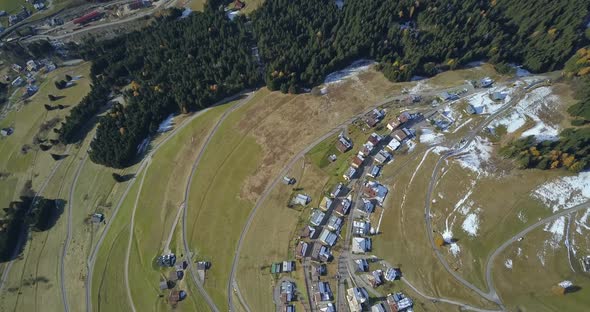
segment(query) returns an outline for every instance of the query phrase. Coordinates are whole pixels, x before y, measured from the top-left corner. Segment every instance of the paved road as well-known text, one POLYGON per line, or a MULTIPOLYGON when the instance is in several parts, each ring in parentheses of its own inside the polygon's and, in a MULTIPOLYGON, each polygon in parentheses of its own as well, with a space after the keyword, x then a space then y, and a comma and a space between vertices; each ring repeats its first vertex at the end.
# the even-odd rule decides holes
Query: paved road
MULTIPOLYGON (((18 238, 18 243, 17 241, 16 247, 13 252, 12 259, 15 259, 10 261, 6 264, 1 276, 0 283, 0 291, 2 290, 7 278, 10 271, 17 255, 17 252, 20 250, 25 238, 23 233, 21 233, 18 238)), ((59 160, 55 162, 55 163, 49 175, 35 194, 33 201, 34 202, 39 195, 42 194, 45 189, 57 171, 61 166, 65 160, 59 160)), ((64 154, 68 154, 70 150, 70 146, 68 146, 64 154)), ((28 207, 27 214, 28 214, 32 208, 32 204, 28 207)))
POLYGON ((136 310, 133 299, 129 282, 129 261, 133 239, 134 233, 134 221, 137 208, 139 200, 141 196, 143 185, 146 177, 148 173, 148 170, 151 164, 151 156, 149 156, 147 160, 147 164, 140 182, 139 188, 137 192, 131 217, 130 224, 128 244, 125 257, 124 276, 127 297, 132 311, 136 312, 136 310))
MULTIPOLYGON (((88 259, 87 265, 88 275, 86 281, 86 311, 91 312, 92 310, 92 297, 91 299, 92 291, 92 284, 93 272, 97 255, 109 229, 119 210, 135 182, 135 178, 129 182, 125 191, 119 200, 115 208, 98 240, 88 259)), ((211 107, 200 111, 193 115, 181 125, 170 132, 168 136, 154 146, 153 150, 145 156, 137 170, 136 177, 140 175, 147 163, 147 159, 157 152, 163 145, 188 125, 196 118, 208 111, 214 106, 217 106, 233 100, 244 94, 242 92, 237 94, 223 99, 211 107)))
POLYGON ((74 179, 70 187, 68 207, 67 226, 66 238, 64 243, 60 260, 60 286, 62 295, 62 299, 64 306, 64 312, 70 312, 69 303, 67 297, 67 291, 65 285, 65 259, 69 245, 71 240, 72 222, 72 212, 74 200, 74 195, 77 184, 78 179, 81 173, 82 169, 88 158, 88 154, 86 154, 84 158, 80 163, 76 171, 74 179))
POLYGON ((489 289, 494 289, 492 274, 492 271, 494 260, 502 251, 515 242, 519 239, 538 227, 559 218, 581 210, 590 208, 590 201, 561 211, 543 219, 527 227, 523 230, 509 239, 497 248, 490 256, 487 260, 486 265, 486 277, 487 285, 489 289))
MULTIPOLYGON (((190 191, 194 175, 207 147, 215 134, 223 122, 229 115, 229 114, 250 101, 254 95, 254 92, 250 92, 250 94, 232 107, 224 112, 224 113, 217 122, 214 127, 209 133, 198 154, 194 162, 193 163, 190 175, 186 185, 184 197, 184 206, 182 220, 182 234, 184 249, 184 253, 186 256, 191 269, 189 271, 192 278, 195 284, 207 302, 211 310, 217 312, 219 311, 214 302, 206 292, 203 286, 204 281, 201 281, 195 272, 194 263, 192 259, 192 253, 189 247, 187 233, 187 227, 186 222, 187 220, 190 191)), ((238 94, 232 98, 236 98, 244 94, 238 94)))

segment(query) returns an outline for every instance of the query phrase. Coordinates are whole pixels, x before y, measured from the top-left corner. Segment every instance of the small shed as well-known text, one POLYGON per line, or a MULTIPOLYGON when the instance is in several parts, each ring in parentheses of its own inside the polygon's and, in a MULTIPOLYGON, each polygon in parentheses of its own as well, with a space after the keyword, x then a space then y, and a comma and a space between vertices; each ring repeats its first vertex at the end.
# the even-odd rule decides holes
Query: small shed
POLYGON ((104 221, 105 219, 104 214, 100 213, 94 213, 91 217, 90 219, 92 223, 100 223, 104 221))
POLYGON ((308 195, 302 194, 297 194, 293 200, 294 205, 295 204, 304 206, 308 204, 311 200, 311 199, 308 195))
POLYGON ((159 285, 160 290, 164 290, 169 289, 168 287, 168 283, 165 279, 164 281, 161 281, 159 285))
POLYGON ((295 184, 296 180, 294 178, 286 176, 284 176, 283 179, 283 183, 287 185, 291 185, 295 184))

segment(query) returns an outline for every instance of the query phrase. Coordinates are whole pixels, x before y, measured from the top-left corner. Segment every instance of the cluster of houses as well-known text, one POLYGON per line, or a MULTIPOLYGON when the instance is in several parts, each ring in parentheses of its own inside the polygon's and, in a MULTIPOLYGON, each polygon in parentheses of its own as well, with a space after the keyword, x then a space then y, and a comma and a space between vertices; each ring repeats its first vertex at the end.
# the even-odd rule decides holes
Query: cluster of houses
POLYGON ((296 284, 288 280, 283 280, 279 286, 279 300, 282 305, 280 310, 283 312, 295 312, 295 307, 291 303, 296 300, 296 284))
POLYGON ((271 264, 271 274, 288 273, 295 271, 295 261, 282 261, 284 262, 279 262, 271 264))
POLYGON ((164 279, 160 281, 159 287, 161 291, 171 290, 168 298, 168 302, 174 307, 181 301, 185 299, 187 295, 186 291, 178 289, 177 285, 179 281, 183 279, 185 275, 185 271, 188 266, 188 261, 183 261, 179 263, 176 263, 176 256, 173 254, 166 254, 158 257, 158 264, 163 267, 169 267, 173 269, 169 271, 168 276, 164 279))
POLYGON ((18 88, 26 85, 23 94, 23 98, 25 99, 35 94, 40 88, 36 85, 36 76, 40 73, 44 72, 45 73, 50 72, 56 69, 55 64, 48 60, 34 61, 36 60, 30 60, 26 62, 26 63, 24 68, 17 64, 12 64, 11 69, 17 74, 15 78, 5 77, 7 79, 11 82, 12 87, 18 88))

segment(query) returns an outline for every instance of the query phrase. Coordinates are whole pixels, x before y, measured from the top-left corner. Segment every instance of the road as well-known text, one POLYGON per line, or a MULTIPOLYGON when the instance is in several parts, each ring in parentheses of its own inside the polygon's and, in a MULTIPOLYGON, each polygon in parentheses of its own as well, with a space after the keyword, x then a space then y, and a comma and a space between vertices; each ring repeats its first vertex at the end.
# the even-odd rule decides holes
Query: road
MULTIPOLYGON (((13 251, 12 260, 7 263, 2 273, 0 281, 0 292, 4 286, 9 273, 12 267, 12 265, 16 259, 17 253, 20 250, 25 238, 23 233, 17 238, 18 240, 15 250, 13 251)), ((37 192, 36 192, 32 202, 34 202, 39 195, 43 192, 64 161, 63 159, 56 161, 50 173, 37 192)), ((64 154, 68 154, 70 150, 70 146, 69 145, 64 154)), ((26 214, 28 214, 32 208, 33 205, 29 206, 26 214)))
POLYGON ((129 260, 131 252, 132 243, 133 243, 135 216, 138 204, 141 194, 144 182, 151 164, 151 155, 147 160, 147 164, 140 182, 139 188, 136 195, 136 199, 135 199, 130 222, 129 237, 128 242, 125 259, 124 272, 124 276, 126 291, 129 303, 132 311, 136 312, 136 310, 133 299, 129 282, 129 260))
POLYGON ((71 240, 72 224, 72 212, 74 200, 74 194, 78 179, 81 173, 82 169, 88 158, 88 154, 86 154, 84 158, 80 163, 76 171, 74 179, 70 187, 69 196, 68 209, 66 237, 64 243, 60 260, 60 284, 62 299, 64 306, 64 312, 70 312, 67 296, 67 291, 65 285, 65 259, 69 245, 71 240))
POLYGON ((494 260, 502 251, 512 244, 516 242, 519 238, 523 237, 530 232, 540 226, 557 219, 563 216, 569 215, 580 210, 586 209, 590 209, 590 202, 587 202, 568 209, 563 210, 550 216, 543 219, 527 227, 523 230, 509 239, 501 245, 491 254, 487 260, 486 265, 486 277, 487 285, 489 289, 494 289, 492 274, 492 271, 494 260))
MULTIPOLYGON (((128 183, 124 193, 119 200, 112 214, 106 224, 106 225, 88 259, 87 266, 88 274, 85 287, 86 293, 86 311, 91 312, 92 310, 92 284, 93 272, 98 252, 120 208, 126 197, 130 191, 136 180, 135 178, 128 183)), ((208 111, 213 107, 229 102, 243 95, 243 91, 234 95, 221 100, 211 107, 200 111, 196 113, 185 121, 183 124, 173 130, 161 141, 155 145, 153 149, 144 158, 141 162, 137 170, 135 177, 141 174, 147 163, 147 159, 157 152, 163 145, 188 125, 196 118, 208 111)))
MULTIPOLYGON (((194 175, 207 147, 215 134, 223 122, 229 115, 229 114, 250 101, 256 92, 250 92, 247 97, 243 99, 239 102, 233 105, 230 109, 226 110, 209 133, 204 142, 192 166, 191 172, 185 188, 184 201, 184 206, 182 220, 182 236, 184 248, 184 253, 187 257, 190 268, 189 272, 195 284, 207 302, 212 311, 218 312, 219 310, 212 299, 210 297, 205 290, 203 286, 204 281, 200 281, 195 272, 193 259, 192 258, 192 253, 189 247, 187 233, 187 227, 186 223, 188 214, 188 206, 190 194, 190 191, 194 175)), ((241 93, 233 97, 236 98, 242 95, 241 93)))

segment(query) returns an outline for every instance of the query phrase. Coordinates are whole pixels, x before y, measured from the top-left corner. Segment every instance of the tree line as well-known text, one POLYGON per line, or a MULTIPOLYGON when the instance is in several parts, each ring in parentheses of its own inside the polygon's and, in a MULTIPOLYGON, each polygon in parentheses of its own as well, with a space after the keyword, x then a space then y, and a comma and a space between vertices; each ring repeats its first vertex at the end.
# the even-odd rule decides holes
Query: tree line
POLYGON ((70 144, 84 137, 76 131, 105 105, 108 92, 119 88, 127 100, 126 105, 115 105, 101 118, 96 137, 92 143, 90 154, 92 161, 114 167, 128 166, 136 156, 138 146, 143 139, 156 131, 160 122, 170 113, 184 113, 205 108, 226 96, 257 84, 263 79, 270 90, 297 93, 322 83, 328 73, 342 68, 359 58, 374 59, 385 76, 392 81, 410 80, 415 76, 429 76, 479 60, 489 60, 502 72, 511 70, 509 63, 523 64, 527 69, 536 72, 561 68, 574 51, 588 41, 583 31, 590 0, 572 1, 527 0, 519 1, 500 0, 484 1, 480 0, 382 1, 348 0, 340 10, 333 0, 281 0, 267 1, 253 13, 250 21, 242 15, 230 22, 222 8, 230 1, 210 0, 202 12, 196 12, 181 20, 179 10, 166 11, 147 28, 104 41, 87 40, 76 53, 92 61, 93 90, 66 120, 59 137, 70 144), (257 61, 252 52, 254 46, 258 47, 260 59, 264 65, 263 77, 258 74, 257 61))

